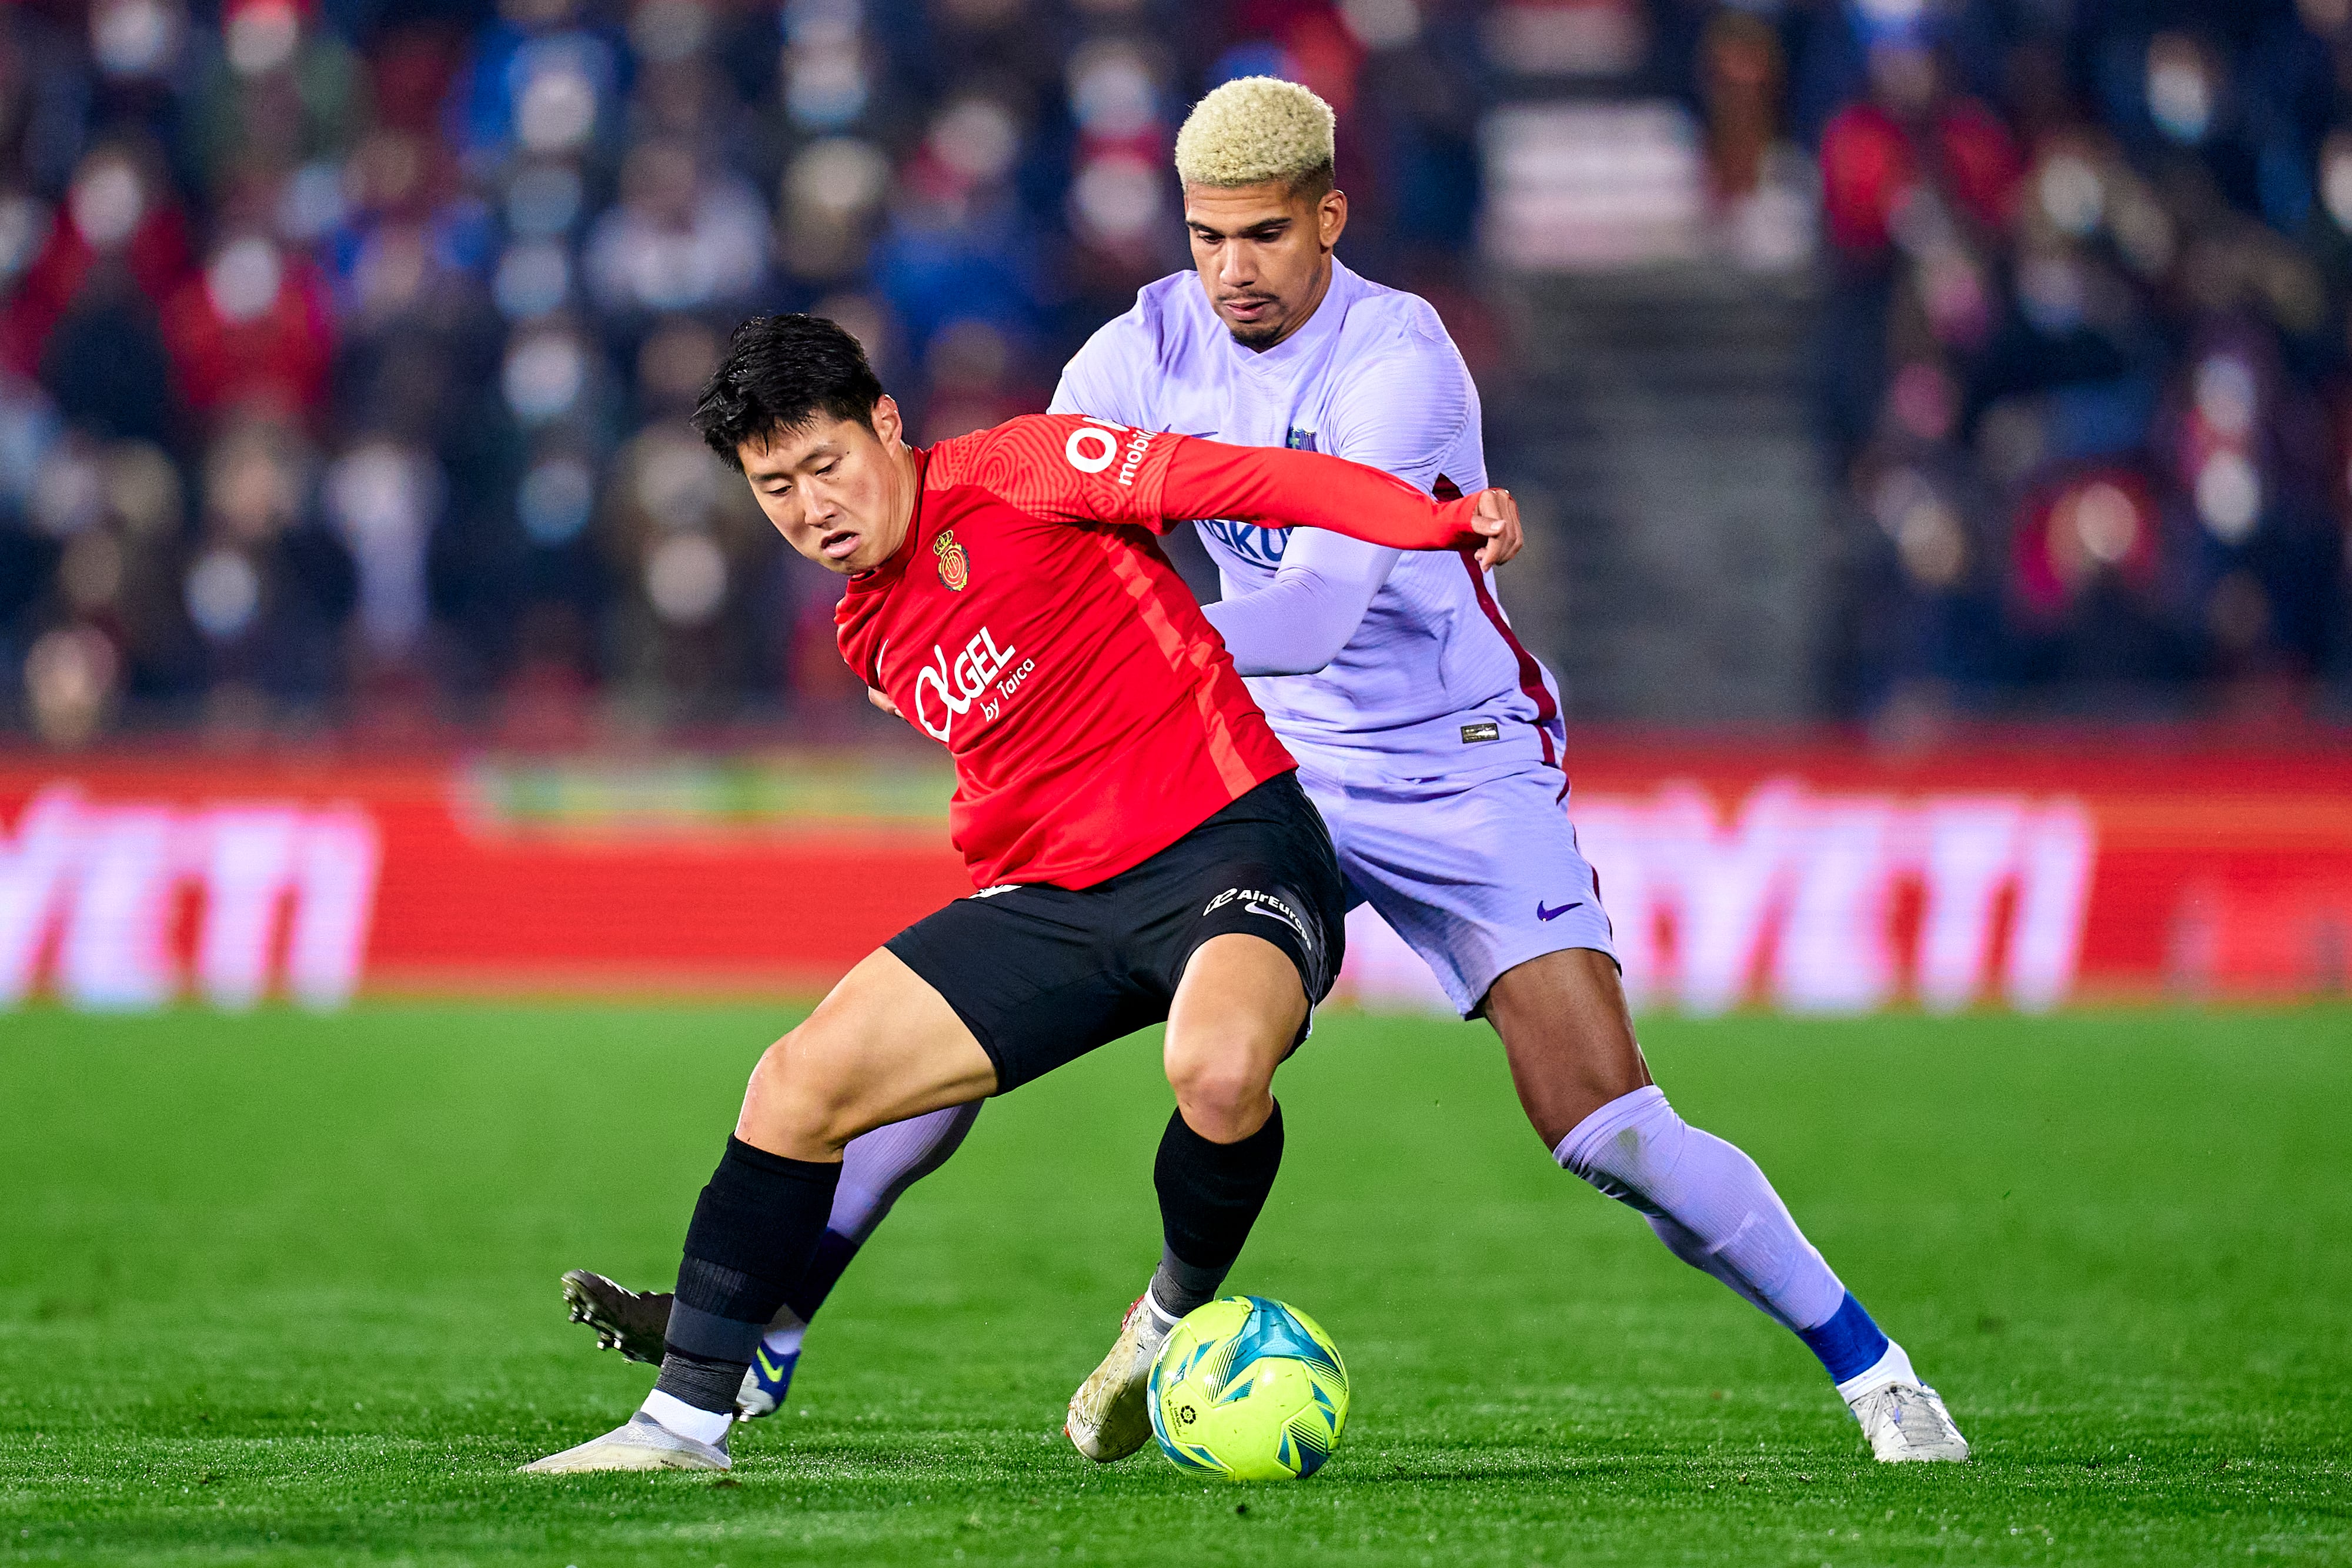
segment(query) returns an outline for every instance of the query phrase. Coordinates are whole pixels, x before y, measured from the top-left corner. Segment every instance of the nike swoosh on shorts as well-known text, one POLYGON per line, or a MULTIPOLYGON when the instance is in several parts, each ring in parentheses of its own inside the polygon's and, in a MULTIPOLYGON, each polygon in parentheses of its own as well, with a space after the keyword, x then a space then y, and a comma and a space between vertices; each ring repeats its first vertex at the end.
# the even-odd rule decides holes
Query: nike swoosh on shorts
POLYGON ((1255 904, 1250 904, 1244 906, 1246 913, 1256 914, 1281 923, 1305 939, 1306 935, 1302 927, 1296 922, 1276 912, 1255 904))

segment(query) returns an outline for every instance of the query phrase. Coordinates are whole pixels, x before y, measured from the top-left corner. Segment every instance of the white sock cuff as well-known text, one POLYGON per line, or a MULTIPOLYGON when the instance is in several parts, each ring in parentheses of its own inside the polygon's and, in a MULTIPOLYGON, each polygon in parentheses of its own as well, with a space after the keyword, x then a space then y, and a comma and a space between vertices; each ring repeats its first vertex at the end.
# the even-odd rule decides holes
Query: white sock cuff
POLYGON ((1890 1339, 1885 1353, 1871 1367, 1836 1385, 1840 1396, 1850 1403, 1881 1387, 1897 1383, 1924 1387, 1902 1345, 1890 1339))
POLYGON ((1160 1302, 1151 1289, 1148 1287, 1143 1298, 1147 1312, 1157 1331, 1163 1335, 1169 1333, 1181 1319, 1181 1314, 1172 1313, 1160 1302))
POLYGON ((671 1432, 703 1443, 715 1445, 723 1437, 733 1419, 732 1413, 714 1413, 698 1408, 656 1388, 648 1394, 640 1411, 671 1432))
POLYGON ((1592 1112, 1558 1143, 1553 1151, 1556 1164, 1580 1176, 1589 1173, 1601 1144, 1622 1126, 1645 1119, 1662 1109, 1671 1113, 1662 1088, 1651 1083, 1622 1096, 1592 1112))

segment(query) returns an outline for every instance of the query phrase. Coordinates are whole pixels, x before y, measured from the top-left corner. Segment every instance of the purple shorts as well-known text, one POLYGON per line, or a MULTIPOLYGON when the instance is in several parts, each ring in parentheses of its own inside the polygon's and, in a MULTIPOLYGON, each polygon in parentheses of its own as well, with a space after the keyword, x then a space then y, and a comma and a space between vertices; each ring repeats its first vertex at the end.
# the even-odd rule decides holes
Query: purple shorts
POLYGON ((1299 778, 1330 829, 1351 907, 1365 903, 1426 963, 1457 1012, 1473 1017, 1496 978, 1517 965, 1551 952, 1582 947, 1615 956, 1611 928, 1592 868, 1581 853, 1567 811, 1566 779, 1560 769, 1534 762, 1515 770, 1470 779, 1370 779, 1358 768, 1345 781, 1303 756, 1299 778))

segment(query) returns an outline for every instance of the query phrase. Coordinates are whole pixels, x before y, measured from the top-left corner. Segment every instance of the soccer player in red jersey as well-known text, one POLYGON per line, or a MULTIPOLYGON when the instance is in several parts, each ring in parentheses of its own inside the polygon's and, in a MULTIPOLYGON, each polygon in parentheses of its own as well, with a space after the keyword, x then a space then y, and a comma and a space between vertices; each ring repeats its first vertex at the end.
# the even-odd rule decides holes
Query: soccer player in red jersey
POLYGON ((656 1388, 621 1428, 527 1467, 535 1471, 729 1468, 725 1435, 761 1334, 814 1257, 849 1139, 873 1128, 1013 1089, 1110 1040, 1165 1019, 1165 1067, 1177 1101, 1154 1167, 1165 1235, 1161 1265, 1138 1310, 1181 1312, 1214 1296, 1264 1203, 1279 1163, 1283 1126, 1270 1082, 1337 975, 1346 897, 1328 833, 1223 646, 1152 538, 1174 522, 1207 517, 1328 528, 1399 549, 1475 549, 1492 558, 1517 548, 1517 509, 1500 490, 1443 504, 1381 471, 1311 453, 1231 446, 1072 416, 1035 415, 919 450, 850 335, 812 316, 776 316, 742 325, 695 413, 706 442, 744 473, 766 514, 795 550, 849 578, 836 618, 844 657, 902 716, 950 748, 957 771, 950 830, 980 889, 903 931, 857 966, 754 1070, 735 1130, 688 1227, 656 1388))

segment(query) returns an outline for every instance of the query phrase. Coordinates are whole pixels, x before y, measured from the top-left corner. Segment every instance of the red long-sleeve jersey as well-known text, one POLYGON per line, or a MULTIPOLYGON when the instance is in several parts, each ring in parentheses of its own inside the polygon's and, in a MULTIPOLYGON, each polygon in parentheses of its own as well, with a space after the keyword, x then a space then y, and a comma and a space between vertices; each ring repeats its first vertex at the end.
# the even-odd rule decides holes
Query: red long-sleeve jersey
POLYGON ((1248 695, 1219 638, 1152 538, 1178 521, 1206 517, 1325 528, 1400 549, 1471 548, 1484 541, 1469 527, 1475 497, 1443 504, 1381 471, 1318 454, 1224 444, 1071 416, 1037 414, 918 451, 919 497, 906 539, 887 563, 853 578, 836 612, 839 645, 850 666, 955 758, 950 832, 978 886, 1041 883, 1082 889, 1139 863, 1258 784, 1295 766, 1248 695))

